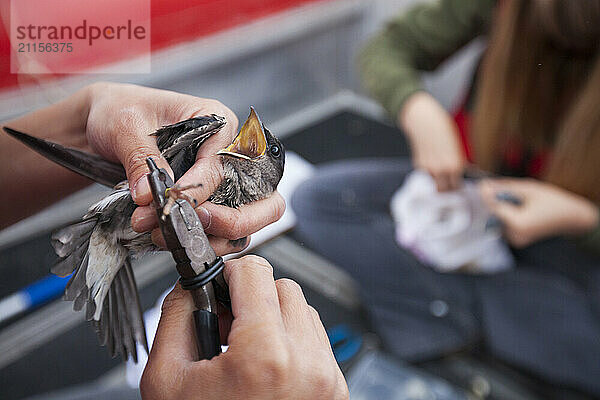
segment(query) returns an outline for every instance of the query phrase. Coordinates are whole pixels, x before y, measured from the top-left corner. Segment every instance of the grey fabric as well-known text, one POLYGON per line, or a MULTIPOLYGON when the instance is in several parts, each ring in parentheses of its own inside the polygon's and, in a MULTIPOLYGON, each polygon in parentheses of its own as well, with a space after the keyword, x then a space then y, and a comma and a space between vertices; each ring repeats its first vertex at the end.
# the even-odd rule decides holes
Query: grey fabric
POLYGON ((598 310, 600 291, 599 260, 586 254, 564 239, 552 239, 515 252, 517 269, 491 276, 478 276, 438 273, 422 265, 410 254, 399 247, 394 240, 394 226, 389 213, 389 200, 411 168, 409 160, 381 159, 336 162, 319 168, 315 176, 298 188, 290 204, 298 216, 297 235, 311 247, 345 269, 359 282, 364 300, 375 328, 389 349, 404 359, 419 360, 444 355, 481 341, 493 355, 558 383, 577 387, 600 395, 600 322, 598 310))

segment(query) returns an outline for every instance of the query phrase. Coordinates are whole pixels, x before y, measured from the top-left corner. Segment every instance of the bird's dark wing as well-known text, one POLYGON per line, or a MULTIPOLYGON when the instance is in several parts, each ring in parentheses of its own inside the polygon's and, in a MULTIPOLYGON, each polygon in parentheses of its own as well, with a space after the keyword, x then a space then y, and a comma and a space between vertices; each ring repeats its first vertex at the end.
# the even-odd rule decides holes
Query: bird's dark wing
POLYGON ((157 145, 161 152, 163 152, 173 145, 181 136, 189 132, 199 129, 203 131, 211 131, 215 132, 225 124, 225 118, 215 115, 210 115, 208 116, 201 116, 192 118, 172 124, 164 126, 156 130, 152 135, 157 137, 157 145))
POLYGON ((175 180, 179 179, 194 164, 199 147, 210 137, 219 131, 226 122, 225 118, 215 115, 207 116, 197 117, 160 128, 153 135, 157 137, 157 145, 162 154, 169 163, 175 175, 175 180))
POLYGON ((127 179, 124 168, 119 164, 113 163, 106 160, 97 155, 86 153, 78 150, 65 147, 56 143, 34 137, 25 133, 3 126, 3 130, 46 158, 58 164, 95 181, 110 187, 114 187, 118 183, 127 179))

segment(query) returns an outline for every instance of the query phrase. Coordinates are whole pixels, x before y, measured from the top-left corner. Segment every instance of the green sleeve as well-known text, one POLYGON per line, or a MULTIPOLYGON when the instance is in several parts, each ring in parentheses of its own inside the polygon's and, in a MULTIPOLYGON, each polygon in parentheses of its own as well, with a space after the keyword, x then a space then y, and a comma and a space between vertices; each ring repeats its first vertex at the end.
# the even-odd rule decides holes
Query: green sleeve
POLYGON ((490 23, 496 0, 437 0, 437 1, 418 4, 402 15, 390 21, 384 30, 369 41, 359 54, 359 67, 363 84, 368 91, 384 106, 391 115, 396 116, 406 99, 416 91, 423 89, 418 70, 431 71, 457 50, 485 31, 490 23))
POLYGON ((600 222, 594 230, 578 238, 577 242, 584 248, 589 251, 598 255, 600 255, 600 222))

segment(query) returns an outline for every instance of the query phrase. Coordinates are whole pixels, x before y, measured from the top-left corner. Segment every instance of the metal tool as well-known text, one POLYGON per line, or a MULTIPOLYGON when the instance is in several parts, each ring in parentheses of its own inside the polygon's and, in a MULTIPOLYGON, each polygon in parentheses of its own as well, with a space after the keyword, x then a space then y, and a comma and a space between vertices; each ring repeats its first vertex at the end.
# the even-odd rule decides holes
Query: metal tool
POLYGON ((165 170, 157 167, 153 159, 149 157, 146 161, 150 171, 148 177, 160 225, 168 250, 172 253, 180 279, 181 286, 191 293, 197 310, 193 311, 193 316, 196 332, 199 359, 210 359, 221 352, 217 310, 217 298, 227 305, 229 297, 227 289, 222 278, 222 272, 224 264, 222 258, 217 256, 212 248, 204 231, 201 223, 193 207, 188 201, 181 199, 171 201, 166 211, 165 207, 169 201, 168 191, 173 185, 173 181, 165 170))

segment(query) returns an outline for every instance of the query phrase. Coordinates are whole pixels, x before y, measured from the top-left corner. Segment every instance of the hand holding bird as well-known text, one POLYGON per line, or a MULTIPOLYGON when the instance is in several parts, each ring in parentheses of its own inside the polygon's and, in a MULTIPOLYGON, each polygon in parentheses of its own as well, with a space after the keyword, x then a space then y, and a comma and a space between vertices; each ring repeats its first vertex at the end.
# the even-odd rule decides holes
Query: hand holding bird
MULTIPOLYGON (((132 187, 147 171, 144 159, 149 156, 155 156, 159 166, 169 169, 162 157, 156 157, 158 152, 155 138, 148 135, 157 128, 198 115, 217 115, 225 117, 226 123, 219 133, 206 142, 199 152, 195 164, 178 182, 183 185, 202 183, 203 188, 186 192, 199 202, 198 213, 211 235, 211 244, 217 253, 221 255, 235 250, 230 245, 230 240, 247 236, 278 220, 285 209, 283 198, 276 192, 267 199, 235 209, 217 206, 205 202, 223 178, 223 168, 217 152, 230 144, 237 134, 238 120, 234 113, 220 102, 179 93, 132 85, 109 83, 95 83, 85 87, 62 101, 19 118, 3 122, 4 125, 65 146, 97 154, 103 159, 122 164, 132 187)), ((90 184, 90 180, 73 173, 28 149, 8 135, 0 135, 0 159, 9 160, 0 171, 0 181, 12 189, 3 193, 3 200, 0 204, 0 229, 9 225, 63 198, 69 194, 90 184)), ((132 218, 132 227, 139 232, 149 230, 156 226, 155 212, 150 205, 152 199, 149 189, 143 189, 136 198, 138 206, 132 218)), ((154 229, 152 236, 158 243, 162 241, 159 229, 154 229)))
MULTIPOLYGON (((193 197, 202 201, 210 195, 211 205, 203 209, 209 213, 207 233, 223 233, 227 223, 239 228, 229 230, 229 239, 238 239, 265 225, 264 218, 274 214, 277 219, 282 212, 281 200, 272 195, 283 173, 284 155, 283 147, 260 122, 253 110, 235 140, 222 132, 230 121, 216 114, 202 115, 192 109, 200 99, 174 93, 122 85, 103 87, 104 96, 91 102, 86 127, 88 143, 101 157, 71 149, 12 130, 7 131, 50 159, 100 182, 116 184, 114 191, 91 207, 81 222, 58 231, 53 236, 53 244, 60 258, 53 271, 63 276, 75 271, 65 293, 66 298, 74 301, 74 309, 86 308, 87 317, 94 320, 102 343, 108 345, 111 355, 120 352, 125 359, 130 354, 136 359, 135 342, 145 343, 145 335, 130 259, 154 248, 149 234, 132 231, 130 219, 134 211, 143 214, 144 206, 152 200, 145 176, 147 171, 144 161, 150 155, 184 184, 202 182, 193 197), (174 117, 160 107, 166 102, 180 114, 194 117, 157 129, 152 138, 140 133, 150 125, 174 117), (125 165, 120 173, 119 166, 101 159, 115 156, 125 165), (250 215, 248 225, 244 225, 234 218, 250 215), (119 103, 128 94, 131 102, 129 107, 119 103), (118 183, 126 174, 131 186, 125 181, 118 183), (130 90, 140 95, 132 100, 130 90), (189 178, 194 172, 202 177, 189 178), (118 117, 114 120, 109 117, 111 112, 118 117)), ((223 246, 222 238, 220 243, 211 243, 217 252, 232 250, 231 241, 229 248, 223 246)))

